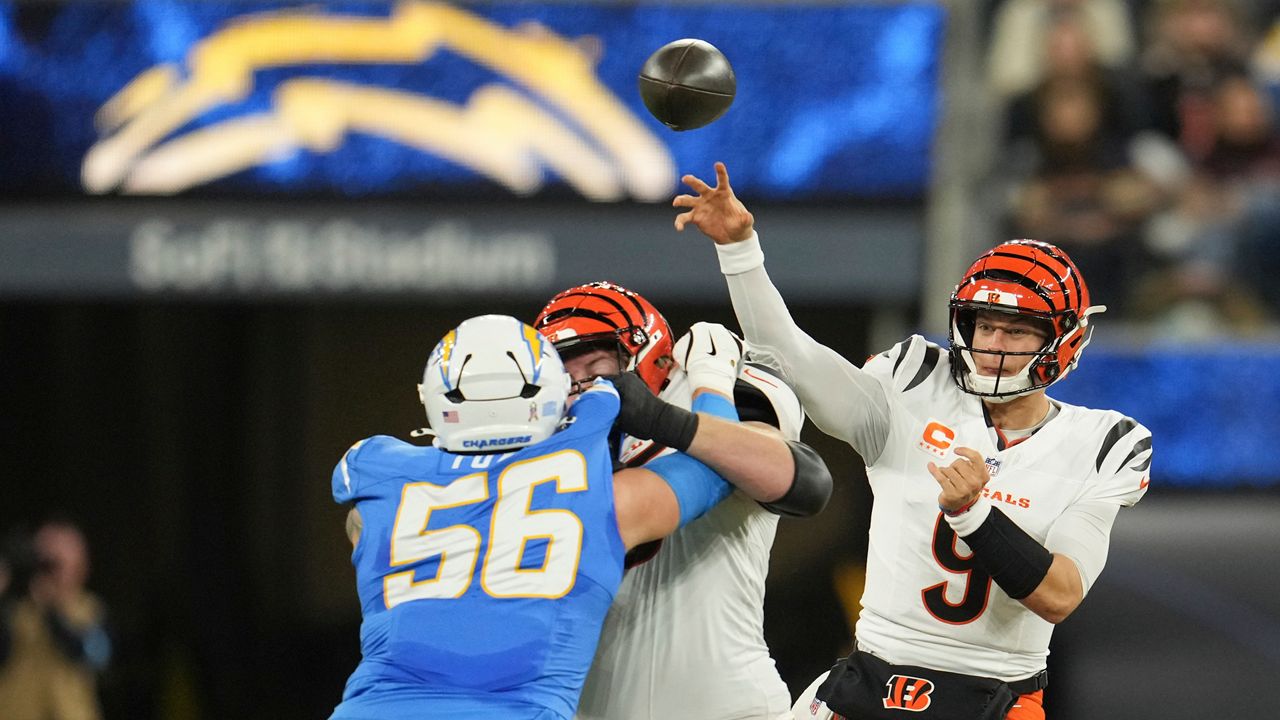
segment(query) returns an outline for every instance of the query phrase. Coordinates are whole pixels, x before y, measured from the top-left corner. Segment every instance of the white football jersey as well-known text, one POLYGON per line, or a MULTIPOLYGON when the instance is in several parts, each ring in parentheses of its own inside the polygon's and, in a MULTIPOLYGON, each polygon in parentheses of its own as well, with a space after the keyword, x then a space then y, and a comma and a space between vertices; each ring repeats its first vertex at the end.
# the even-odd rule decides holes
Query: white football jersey
POLYGON ((979 398, 961 391, 952 380, 948 352, 916 335, 889 351, 871 358, 862 370, 880 383, 888 403, 888 435, 877 458, 864 458, 874 498, 862 611, 855 630, 858 646, 890 662, 1011 680, 1028 677, 1044 669, 1053 625, 1009 597, 976 565, 967 546, 942 518, 938 505, 939 486, 925 466, 931 461, 943 465, 954 461, 957 446, 973 447, 985 456, 991 479, 983 494, 1022 529, 1055 552, 1051 530, 1067 508, 1077 503, 1097 501, 1128 507, 1145 494, 1150 460, 1150 433, 1143 426, 1117 412, 1088 409, 1055 402, 1060 411, 1032 436, 1003 450, 999 449, 979 398))
MULTIPOLYGON (((788 689, 778 673, 763 636, 765 583, 778 517, 741 492, 737 491, 703 516, 666 538, 654 558, 628 570, 607 616, 592 666, 585 683, 577 715, 581 720, 756 720, 772 720, 791 708, 788 689)), ((741 378, 762 390, 773 405, 784 436, 797 440, 804 419, 798 399, 784 382, 755 366, 746 366, 741 378)), ((691 389, 684 373, 677 368, 659 397, 687 409, 691 404, 691 389)), ((650 443, 627 437, 620 448, 622 461, 647 461, 657 456, 650 443)))

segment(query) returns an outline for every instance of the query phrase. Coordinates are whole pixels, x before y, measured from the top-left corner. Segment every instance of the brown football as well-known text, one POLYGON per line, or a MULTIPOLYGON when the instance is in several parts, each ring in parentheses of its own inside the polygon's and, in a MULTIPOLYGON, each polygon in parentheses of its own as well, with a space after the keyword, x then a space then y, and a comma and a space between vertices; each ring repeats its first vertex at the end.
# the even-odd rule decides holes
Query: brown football
POLYGON ((736 80, 732 67, 726 57, 714 46, 702 40, 685 38, 671 42, 655 51, 644 64, 638 76, 639 91, 645 105, 652 115, 671 129, 681 131, 702 127, 722 116, 734 100, 736 89, 736 80))

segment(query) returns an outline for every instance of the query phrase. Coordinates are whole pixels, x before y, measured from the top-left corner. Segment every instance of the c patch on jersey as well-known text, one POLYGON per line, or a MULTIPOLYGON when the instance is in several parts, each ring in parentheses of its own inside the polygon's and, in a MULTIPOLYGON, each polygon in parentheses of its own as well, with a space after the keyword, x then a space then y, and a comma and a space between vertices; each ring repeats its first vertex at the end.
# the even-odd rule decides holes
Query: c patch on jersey
POLYGON ((886 694, 882 702, 885 709, 902 710, 912 712, 921 712, 927 709, 932 701, 930 695, 934 688, 934 684, 927 679, 895 674, 886 683, 886 694))
POLYGON ((917 448, 939 459, 946 457, 955 440, 956 435, 955 431, 943 423, 933 418, 929 418, 917 443, 917 448))

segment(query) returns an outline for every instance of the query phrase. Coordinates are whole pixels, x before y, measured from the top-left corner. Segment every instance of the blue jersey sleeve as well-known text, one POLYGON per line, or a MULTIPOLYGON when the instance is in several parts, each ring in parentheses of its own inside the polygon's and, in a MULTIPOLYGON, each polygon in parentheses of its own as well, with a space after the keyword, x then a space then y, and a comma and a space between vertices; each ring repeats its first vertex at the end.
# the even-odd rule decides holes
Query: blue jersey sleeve
POLYGON ((360 451, 368 444, 368 438, 357 442, 347 450, 333 470, 331 481, 333 499, 340 504, 346 504, 352 502, 359 497, 361 475, 358 466, 360 451))
POLYGON ((609 380, 597 379, 592 386, 582 393, 578 400, 572 405, 568 414, 574 421, 570 428, 576 433, 592 434, 597 433, 607 433, 617 418, 621 402, 617 391, 609 380))
POLYGON ((677 452, 660 457, 646 464, 644 468, 658 474, 671 488, 678 499, 681 527, 700 517, 732 493, 733 487, 706 465, 687 455, 677 452))

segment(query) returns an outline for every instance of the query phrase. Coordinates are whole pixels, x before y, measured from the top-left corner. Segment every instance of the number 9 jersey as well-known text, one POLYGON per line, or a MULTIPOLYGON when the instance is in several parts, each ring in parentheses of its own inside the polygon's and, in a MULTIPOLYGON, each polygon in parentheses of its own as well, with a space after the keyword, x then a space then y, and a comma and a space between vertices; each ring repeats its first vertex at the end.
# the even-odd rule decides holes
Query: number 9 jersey
POLYGON ((874 496, 869 541, 866 585, 855 635, 860 648, 893 663, 1009 680, 1027 678, 1045 668, 1053 625, 1004 593, 973 559, 970 549, 941 517, 938 506, 939 485, 926 469, 929 462, 944 466, 956 460, 955 448, 967 446, 983 454, 991 479, 982 493, 1016 524, 1052 552, 1070 557, 1079 569, 1086 594, 1103 567, 1110 524, 1118 508, 1132 506, 1146 493, 1151 455, 1151 436, 1145 427, 1117 412, 1089 409, 1055 401, 1048 422, 1022 442, 1005 444, 987 421, 981 399, 960 390, 952 380, 946 352, 916 335, 869 361, 862 371, 877 381, 885 398, 888 419, 879 452, 867 451, 867 474, 874 496), (1079 521, 1096 515, 1106 520, 1096 525, 1079 521))
POLYGON ((571 718, 609 606, 621 581, 625 549, 617 525, 608 434, 619 408, 619 397, 609 384, 597 384, 571 408, 572 424, 543 441, 513 452, 465 455, 411 445, 387 436, 374 436, 351 447, 333 473, 334 500, 356 505, 364 526, 352 556, 363 617, 361 640, 363 659, 349 680, 333 719, 460 718, 571 718))

